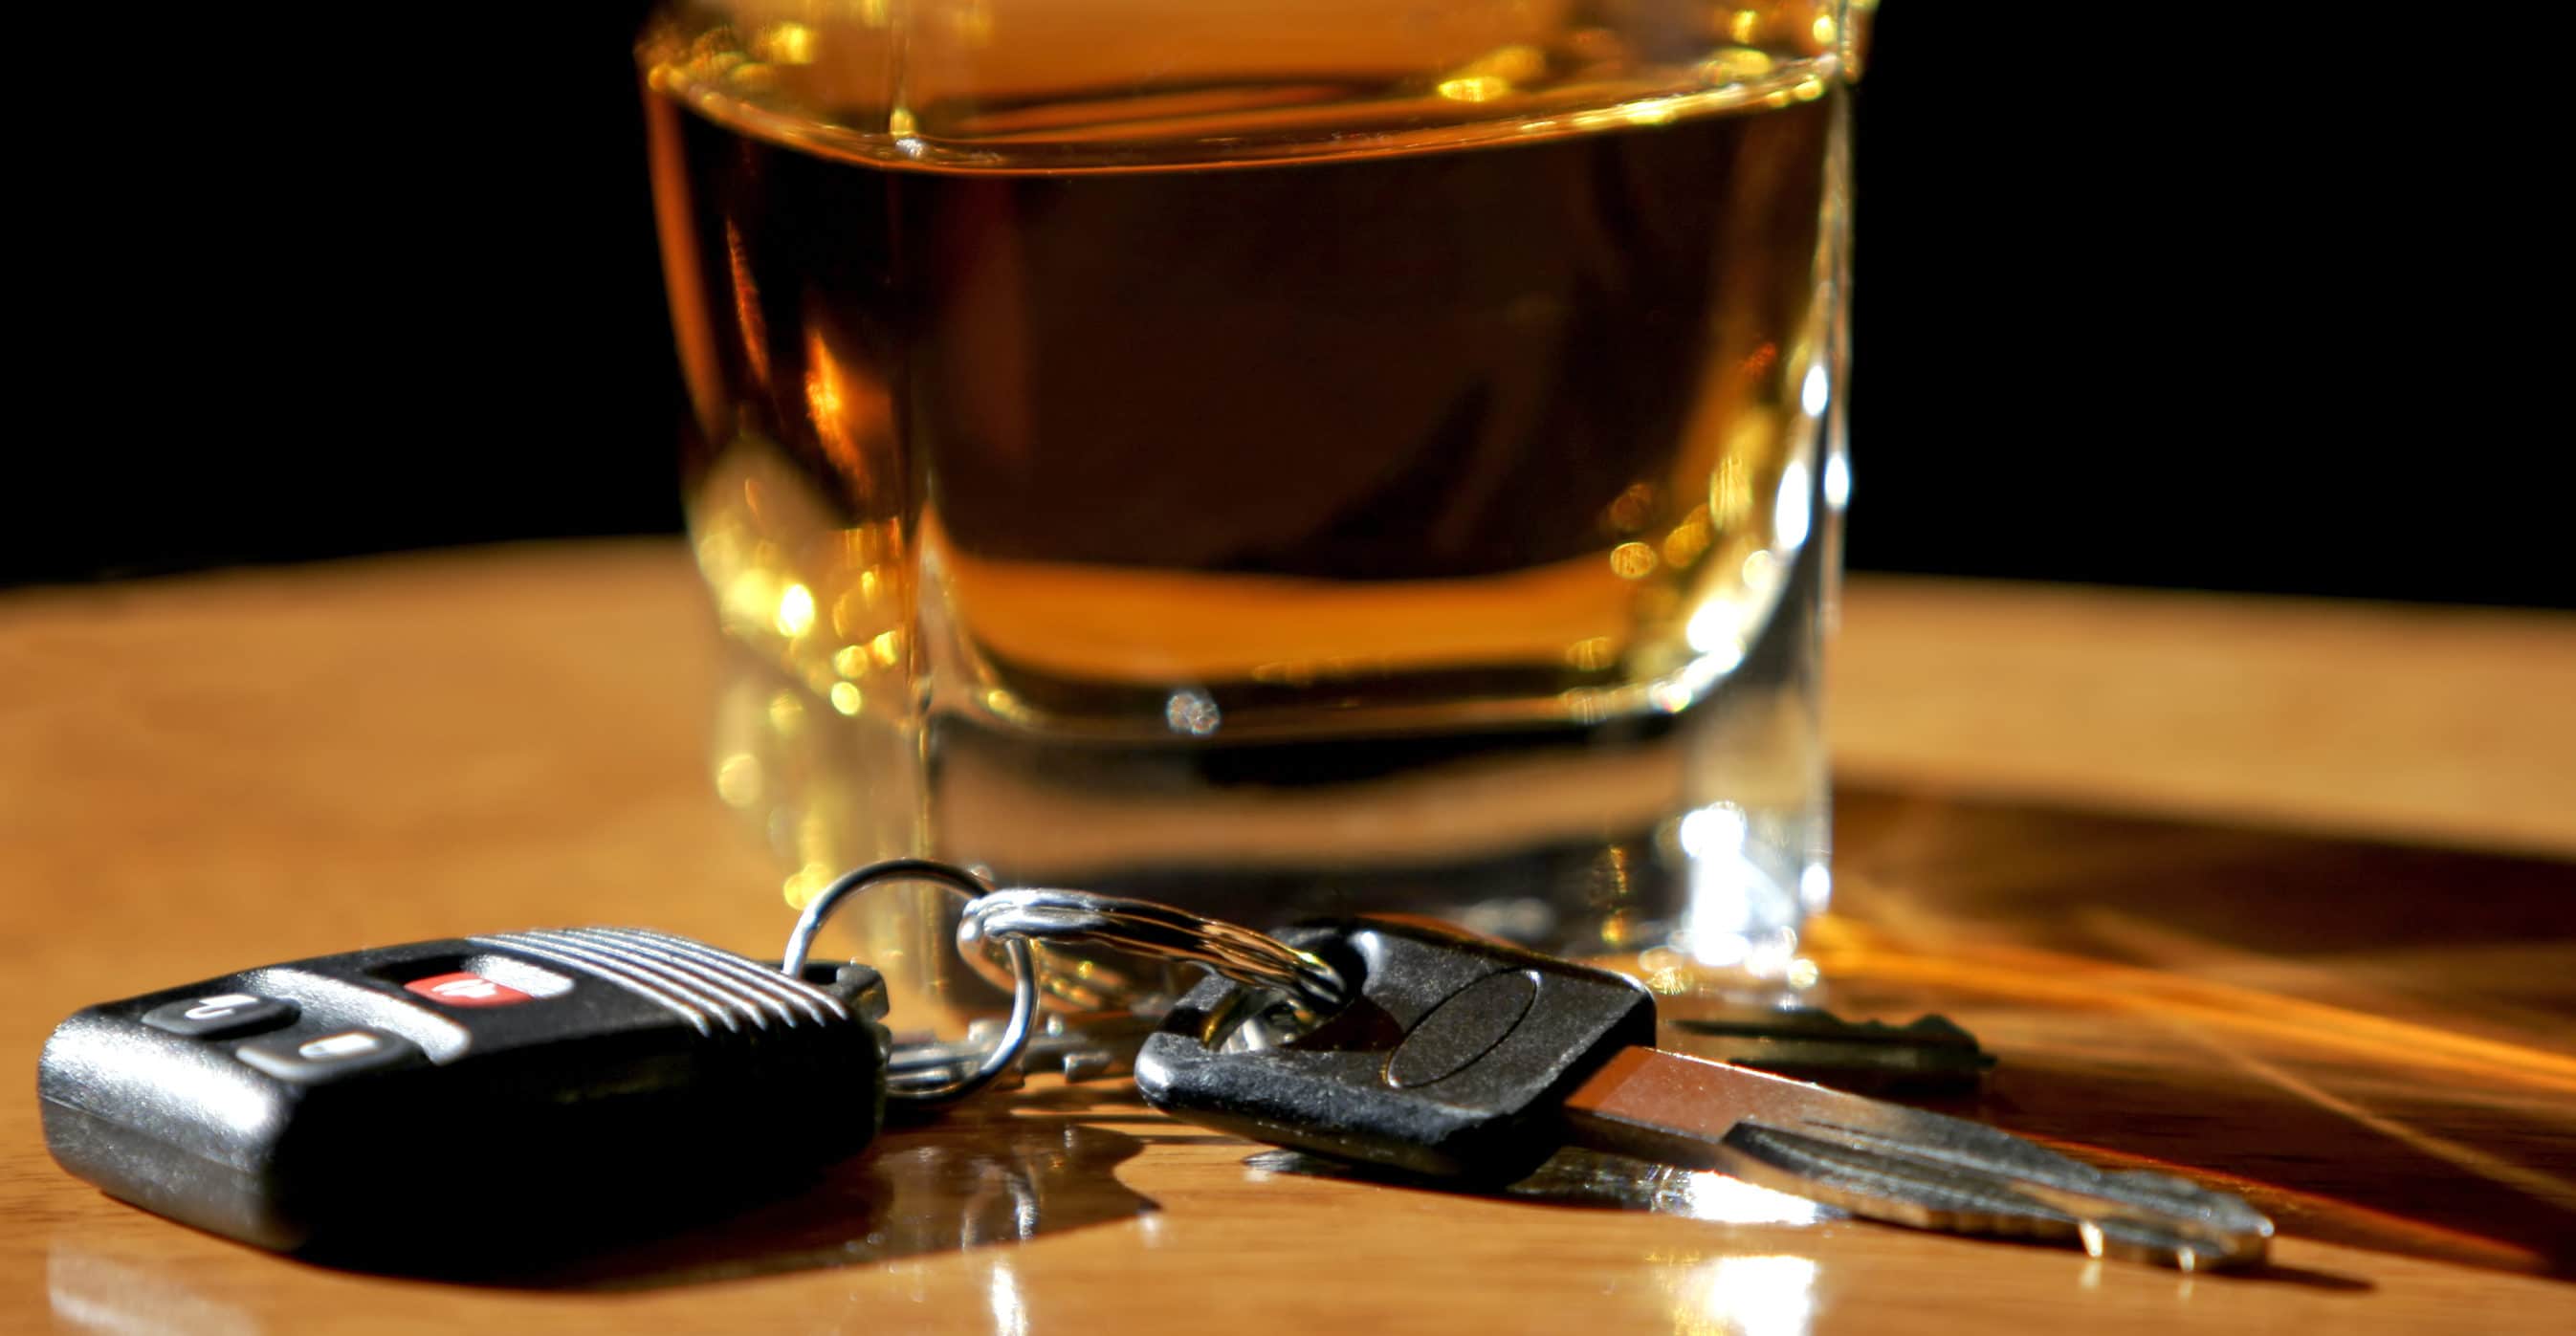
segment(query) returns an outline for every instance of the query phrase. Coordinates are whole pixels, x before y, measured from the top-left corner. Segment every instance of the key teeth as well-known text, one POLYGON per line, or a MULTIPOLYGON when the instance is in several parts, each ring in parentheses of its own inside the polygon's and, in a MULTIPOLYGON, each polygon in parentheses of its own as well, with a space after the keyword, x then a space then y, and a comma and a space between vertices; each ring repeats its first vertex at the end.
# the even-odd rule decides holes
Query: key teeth
POLYGON ((2260 1264, 2266 1257, 2273 1224, 2244 1200, 2169 1174, 2143 1171, 2106 1175, 2067 1160, 2068 1169, 2091 1180, 2079 1187, 2059 1186, 1954 1160, 1906 1156, 1901 1145, 1846 1129, 1792 1131, 1745 1121, 1726 1136, 1718 1167, 1749 1182, 1841 1207, 1858 1215, 1965 1234, 2078 1241, 2090 1255, 2159 1263, 2185 1270, 2236 1268, 2260 1264))
POLYGON ((2175 1206, 2206 1218, 2216 1227, 2270 1236, 2272 1221, 2240 1196, 2212 1189, 2178 1175, 2144 1170, 2105 1174, 2105 1182, 2117 1193, 2139 1199, 2162 1197, 2175 1206))
POLYGON ((2187 1272, 2244 1268, 2261 1265, 2267 1258, 2271 1228, 2267 1219, 2259 1232, 2213 1239, 2159 1227, 2151 1222, 2117 1218, 2079 1220, 2078 1225, 2080 1241, 2089 1255, 2161 1265, 2187 1272))

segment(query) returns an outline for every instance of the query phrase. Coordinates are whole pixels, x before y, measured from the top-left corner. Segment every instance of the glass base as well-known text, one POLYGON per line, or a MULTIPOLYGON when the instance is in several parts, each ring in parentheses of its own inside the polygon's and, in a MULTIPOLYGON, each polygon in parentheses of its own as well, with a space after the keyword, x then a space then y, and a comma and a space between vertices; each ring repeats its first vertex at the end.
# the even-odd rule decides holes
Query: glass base
MULTIPOLYGON (((1417 914, 1622 970, 1665 992, 1801 988, 1798 928, 1829 901, 1829 797, 1819 706, 1826 553, 1820 543, 1806 550, 1770 624, 1738 668, 1689 708, 1580 727, 1275 743, 1181 739, 1141 746, 1055 740, 965 717, 935 719, 924 738, 869 713, 848 718, 746 646, 716 715, 718 792, 757 820, 786 863, 785 898, 796 904, 846 868, 881 858, 921 854, 980 868, 1003 884, 1065 886, 1156 899, 1259 928, 1362 911, 1417 914)), ((947 915, 908 899, 849 916, 842 947, 900 975, 905 960, 938 960, 947 915)), ((941 998, 971 984, 924 981, 941 998)))

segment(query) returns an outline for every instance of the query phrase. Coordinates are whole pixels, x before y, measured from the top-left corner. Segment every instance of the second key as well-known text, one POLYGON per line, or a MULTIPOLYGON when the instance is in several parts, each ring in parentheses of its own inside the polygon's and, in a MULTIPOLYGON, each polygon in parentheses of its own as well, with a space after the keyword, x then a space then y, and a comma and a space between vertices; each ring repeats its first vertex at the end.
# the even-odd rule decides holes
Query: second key
POLYGON ((1155 1108, 1214 1128, 1320 1155, 1434 1176, 1501 1184, 1523 1176, 1567 1143, 1710 1169, 1879 1220, 1964 1233, 2077 1241, 2089 1251, 2194 1268, 2257 1265, 2266 1255, 2272 1223, 2245 1201, 2169 1175, 2099 1171, 1987 1126, 1654 1049, 1654 998, 1620 975, 1417 923, 1355 920, 1290 930, 1282 940, 1316 954, 1342 974, 1351 1000, 1320 1018, 1297 1014, 1275 994, 1213 977, 1186 995, 1136 1057, 1138 1088, 1155 1108))

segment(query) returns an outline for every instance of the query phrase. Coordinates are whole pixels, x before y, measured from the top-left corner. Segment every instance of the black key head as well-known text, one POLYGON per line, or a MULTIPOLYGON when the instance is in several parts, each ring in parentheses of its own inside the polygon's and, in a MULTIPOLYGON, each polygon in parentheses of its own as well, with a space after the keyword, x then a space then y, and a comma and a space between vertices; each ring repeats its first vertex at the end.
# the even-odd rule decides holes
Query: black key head
POLYGON ((1615 1051, 1654 1040, 1654 1003, 1641 987, 1618 975, 1459 933, 1408 923, 1360 919, 1305 926, 1280 934, 1282 940, 1323 957, 1352 987, 1355 999, 1302 1033, 1272 1044, 1267 1015, 1278 998, 1213 976, 1184 996, 1138 1054, 1134 1069, 1140 1092, 1153 1107, 1237 1135, 1333 1157, 1437 1176, 1503 1183, 1526 1175, 1562 1143, 1558 1103, 1615 1051))

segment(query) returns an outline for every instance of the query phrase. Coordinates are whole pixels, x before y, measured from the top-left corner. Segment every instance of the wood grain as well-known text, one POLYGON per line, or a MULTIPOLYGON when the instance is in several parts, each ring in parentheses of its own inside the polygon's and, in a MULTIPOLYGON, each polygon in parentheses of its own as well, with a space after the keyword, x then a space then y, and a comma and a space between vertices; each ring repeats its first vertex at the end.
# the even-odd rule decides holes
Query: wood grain
MULTIPOLYGON (((2257 1197, 2284 1227, 2270 1272, 2203 1278, 1840 1220, 1710 1175, 1658 1174, 1572 1155, 1505 1195, 1474 1197, 1355 1177, 1160 1119, 1113 1085, 1041 1086, 893 1134, 804 1193, 700 1230, 518 1274, 443 1279, 352 1275, 267 1256, 118 1206, 45 1158, 28 1095, 0 1104, 0 1329, 236 1333, 292 1330, 855 1331, 1649 1329, 1765 1336, 2000 1328, 2563 1332, 2576 1324, 2576 869, 2530 851, 2566 851, 2576 643, 2566 618, 1857 580, 1847 603, 1834 713, 1844 775, 1838 910, 1813 943, 1836 1007, 1871 1015, 1943 1009, 2004 1059, 1968 1112, 2108 1164, 2183 1166, 2257 1197)), ((779 935, 778 865, 709 790, 706 732, 718 661, 692 574, 676 544, 605 544, 417 558, 0 598, 0 1042, 23 1074, 50 1025, 79 1004, 266 960, 510 924, 625 918, 756 951, 779 935)))
POLYGON ((1838 773, 1849 778, 1962 792, 2072 799, 2109 808, 2576 856, 2576 711, 2564 707, 2576 681, 2576 616, 2514 611, 1882 578, 1852 581, 1835 661, 1831 713, 1838 773))

